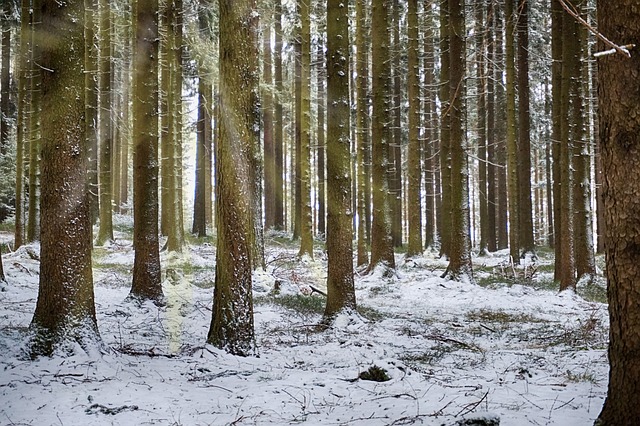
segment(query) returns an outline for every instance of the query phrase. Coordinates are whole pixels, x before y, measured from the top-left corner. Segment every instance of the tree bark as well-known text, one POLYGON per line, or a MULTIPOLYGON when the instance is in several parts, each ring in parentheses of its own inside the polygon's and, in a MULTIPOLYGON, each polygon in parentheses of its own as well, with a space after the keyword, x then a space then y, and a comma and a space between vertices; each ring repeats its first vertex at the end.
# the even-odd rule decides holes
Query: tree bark
POLYGON ((372 121, 372 180, 373 216, 371 236, 371 255, 369 270, 382 263, 388 268, 395 269, 395 261, 393 249, 392 228, 390 213, 391 203, 388 178, 389 145, 392 139, 391 131, 389 127, 390 107, 390 84, 391 80, 389 48, 389 0, 372 0, 372 28, 377 28, 372 33, 372 96, 373 100, 372 121))
POLYGON ((95 244, 100 246, 113 239, 113 226, 112 217, 113 195, 112 166, 112 147, 113 143, 111 122, 112 118, 111 91, 112 58, 111 51, 111 13, 109 0, 100 0, 100 35, 99 40, 100 52, 99 65, 100 69, 99 88, 100 97, 99 120, 99 145, 100 149, 99 156, 99 229, 95 244))
POLYGON ((338 314, 344 310, 356 310, 356 302, 353 273, 352 222, 352 206, 350 146, 349 57, 349 16, 348 7, 340 0, 327 0, 327 103, 328 107, 327 162, 327 180, 328 202, 327 233, 328 272, 327 283, 327 302, 323 321, 328 324, 338 314))
POLYGON ((529 70, 529 0, 518 0, 517 30, 518 38, 517 54, 518 70, 517 80, 518 92, 518 168, 519 186, 518 191, 519 199, 518 210, 519 226, 519 247, 523 256, 528 253, 533 255, 535 248, 532 213, 531 160, 530 109, 529 81, 530 77, 529 70))
POLYGON ((450 194, 451 220, 450 249, 449 255, 450 261, 447 269, 446 276, 453 280, 473 281, 469 234, 469 223, 468 172, 464 130, 464 102, 466 90, 464 76, 466 63, 465 56, 466 45, 464 37, 465 31, 464 0, 449 0, 449 28, 450 42, 449 46, 450 62, 450 133, 451 171, 451 190, 450 194))
POLYGON ((43 50, 40 60, 43 75, 42 86, 43 113, 42 118, 43 147, 41 212, 44 218, 41 231, 41 254, 39 292, 31 328, 33 335, 30 347, 32 356, 51 356, 57 349, 70 350, 78 343, 87 352, 100 343, 95 312, 91 258, 92 230, 87 176, 88 160, 83 120, 85 107, 83 66, 84 38, 82 2, 62 4, 54 0, 41 0, 42 23, 38 38, 43 50))
POLYGON ((133 176, 134 220, 133 243, 135 251, 132 288, 130 295, 133 299, 151 300, 158 304, 162 304, 164 298, 161 283, 161 269, 159 251, 158 226, 158 48, 159 41, 158 24, 158 0, 139 0, 135 5, 134 17, 136 24, 136 33, 133 68, 133 176))
POLYGON ((216 151, 217 199, 225 201, 216 203, 218 228, 216 271, 212 318, 207 342, 225 350, 234 355, 247 356, 256 354, 253 314, 252 283, 252 250, 251 243, 254 233, 252 217, 252 200, 246 195, 253 193, 251 178, 252 155, 259 140, 258 60, 257 19, 255 0, 219 0, 219 46, 220 110, 219 135, 216 151))
MULTIPOLYGON (((595 425, 602 426, 634 426, 640 417, 640 318, 637 308, 640 304, 640 293, 638 289, 638 277, 640 273, 640 217, 637 213, 640 209, 640 115, 629 112, 640 110, 640 94, 638 82, 640 71, 640 55, 635 47, 628 58, 618 53, 598 59, 598 83, 600 143, 604 178, 604 198, 606 229, 606 268, 610 322, 608 351, 610 366, 607 398, 595 425)), ((634 0, 597 2, 598 29, 610 39, 622 44, 635 40, 640 32, 640 12, 634 0)), ((610 48, 599 41, 599 51, 610 48)))
POLYGON ((370 202, 367 193, 366 187, 368 176, 366 172, 366 160, 369 142, 369 104, 367 95, 369 80, 368 63, 369 59, 368 50, 369 26, 367 20, 367 2, 360 1, 356 3, 356 39, 357 53, 356 60, 357 70, 356 91, 357 105, 356 120, 357 156, 357 211, 358 215, 357 238, 357 266, 363 266, 369 262, 367 247, 367 206, 370 202))
POLYGON ((409 124, 409 142, 407 159, 408 163, 408 190, 407 194, 408 206, 408 243, 406 257, 422 255, 422 219, 421 196, 421 180, 422 176, 421 165, 422 152, 419 139, 420 127, 420 93, 419 89, 418 42, 419 33, 418 24, 418 7, 417 0, 408 0, 408 37, 409 41, 408 52, 408 78, 409 124))

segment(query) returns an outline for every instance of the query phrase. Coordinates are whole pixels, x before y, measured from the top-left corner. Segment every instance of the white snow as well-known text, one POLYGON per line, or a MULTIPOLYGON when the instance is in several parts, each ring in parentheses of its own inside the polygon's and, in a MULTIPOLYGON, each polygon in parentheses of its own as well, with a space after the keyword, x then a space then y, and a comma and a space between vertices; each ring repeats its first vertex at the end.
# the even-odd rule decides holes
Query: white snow
MULTIPOLYGON (((367 276, 355 275, 360 314, 339 315, 333 328, 320 332, 314 327, 320 318, 318 313, 288 309, 272 301, 278 297, 320 298, 320 306, 323 297, 311 292, 309 285, 325 290, 326 255, 320 250, 301 262, 294 261, 297 247, 268 245, 268 270, 254 274, 255 319, 260 358, 239 358, 204 344, 210 322, 215 251, 211 245, 195 246, 181 257, 163 253, 163 277, 167 306, 159 308, 149 302, 140 307, 124 302, 129 290, 133 257, 130 241, 122 239, 95 253, 95 291, 99 328, 106 347, 102 354, 25 360, 21 353, 37 299, 38 261, 25 249, 2 255, 8 282, 0 298, 0 424, 69 425, 250 425, 285 424, 388 425, 450 425, 466 416, 499 417, 502 425, 591 425, 601 409, 607 386, 606 338, 608 318, 605 304, 588 302, 576 294, 561 294, 534 284, 510 285, 498 282, 483 286, 443 280, 439 276, 447 265, 430 253, 410 262, 397 255, 398 273, 389 279, 381 267, 367 276), (384 382, 357 380, 359 374, 374 365, 386 369, 391 380, 384 382), (276 278, 282 281, 281 296, 270 295, 276 278)), ((507 251, 475 259, 477 280, 486 277, 508 257, 507 251)))

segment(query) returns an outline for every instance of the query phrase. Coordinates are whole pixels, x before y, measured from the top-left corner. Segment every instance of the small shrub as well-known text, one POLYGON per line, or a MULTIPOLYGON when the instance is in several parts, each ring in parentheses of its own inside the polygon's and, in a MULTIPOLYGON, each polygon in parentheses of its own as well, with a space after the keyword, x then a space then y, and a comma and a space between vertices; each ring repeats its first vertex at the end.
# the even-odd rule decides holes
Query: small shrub
POLYGON ((359 379, 364 380, 380 382, 383 382, 391 380, 385 369, 377 366, 373 364, 368 370, 364 371, 359 374, 359 379))

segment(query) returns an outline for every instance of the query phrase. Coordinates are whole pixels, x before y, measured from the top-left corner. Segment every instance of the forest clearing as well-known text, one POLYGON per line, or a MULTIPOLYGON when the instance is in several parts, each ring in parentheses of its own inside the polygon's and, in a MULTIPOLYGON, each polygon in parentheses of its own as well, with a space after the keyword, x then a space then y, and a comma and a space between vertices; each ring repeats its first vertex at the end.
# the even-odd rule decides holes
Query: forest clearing
POLYGON ((513 279, 507 250, 473 259, 477 285, 440 279, 448 263, 433 253, 405 262, 402 254, 397 254, 397 274, 386 279, 381 268, 366 276, 355 274, 358 314, 341 314, 329 330, 316 331, 324 311, 325 297, 311 290, 311 286, 323 291, 326 280, 326 255, 316 243, 314 260, 296 260, 296 245, 278 235, 267 235, 267 270, 254 272, 254 310, 259 357, 236 357, 205 343, 211 315, 215 249, 210 243, 193 242, 183 254, 163 252, 165 307, 148 302, 140 306, 125 300, 129 294, 133 259, 129 224, 116 222, 116 242, 94 251, 94 266, 97 322, 104 345, 100 354, 82 354, 25 360, 24 341, 34 310, 38 284, 38 245, 28 245, 3 256, 7 281, 0 293, 0 424, 109 425, 113 424, 200 425, 334 424, 339 425, 455 425, 460 419, 489 414, 499 417, 502 425, 584 425, 594 422, 606 396, 608 370, 606 353, 608 322, 602 278, 587 286, 578 284, 578 294, 557 291, 552 278, 553 254, 541 251, 535 264, 523 262, 516 270, 519 278, 513 279), (389 381, 379 382, 357 378, 373 366, 386 370, 389 381), (275 280, 282 282, 279 294, 274 291, 275 280))

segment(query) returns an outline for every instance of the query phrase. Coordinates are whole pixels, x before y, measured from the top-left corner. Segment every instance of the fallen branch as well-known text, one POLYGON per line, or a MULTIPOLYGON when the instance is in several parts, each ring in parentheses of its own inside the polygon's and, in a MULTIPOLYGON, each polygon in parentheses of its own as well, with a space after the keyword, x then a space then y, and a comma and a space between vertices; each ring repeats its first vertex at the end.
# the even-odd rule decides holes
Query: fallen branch
POLYGON ((481 399, 476 402, 468 404, 453 417, 458 417, 460 414, 465 415, 473 411, 487 398, 489 391, 488 389, 487 391, 483 396, 481 399))

